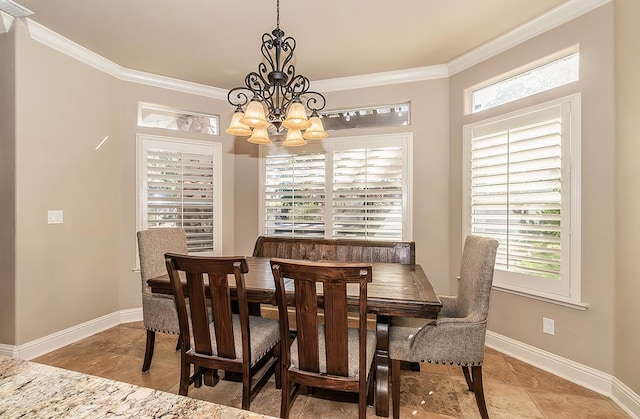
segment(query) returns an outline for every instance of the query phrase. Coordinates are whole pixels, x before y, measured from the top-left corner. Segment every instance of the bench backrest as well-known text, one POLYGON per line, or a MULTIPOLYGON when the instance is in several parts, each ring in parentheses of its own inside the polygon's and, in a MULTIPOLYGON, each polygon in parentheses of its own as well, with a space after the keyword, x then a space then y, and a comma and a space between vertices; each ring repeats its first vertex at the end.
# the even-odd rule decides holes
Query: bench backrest
POLYGON ((309 260, 316 261, 326 260, 348 262, 369 262, 396 263, 409 265, 413 268, 415 264, 415 242, 396 242, 340 239, 282 238, 261 236, 256 241, 253 256, 262 257, 309 260))

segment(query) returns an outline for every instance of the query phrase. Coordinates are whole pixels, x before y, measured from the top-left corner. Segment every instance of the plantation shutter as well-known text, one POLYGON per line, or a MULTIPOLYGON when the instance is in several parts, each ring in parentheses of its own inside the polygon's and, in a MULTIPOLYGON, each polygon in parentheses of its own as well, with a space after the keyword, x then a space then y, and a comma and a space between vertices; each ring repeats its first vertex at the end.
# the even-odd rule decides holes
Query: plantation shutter
POLYGON ((265 169, 265 234, 272 236, 325 238, 325 153, 285 154, 266 156, 265 169))
POLYGON ((277 145, 261 148, 263 171, 263 209, 262 230, 267 236, 400 241, 409 240, 411 229, 410 220, 409 178, 410 134, 384 134, 371 136, 336 138, 319 142, 311 142, 302 148, 287 148, 277 145))
POLYGON ((182 143, 144 139, 143 146, 142 178, 143 228, 182 227, 186 230, 189 253, 217 251, 216 244, 218 217, 217 186, 219 165, 215 148, 211 145, 182 143))
POLYGON ((561 279, 562 143, 563 129, 561 107, 555 106, 510 119, 501 121, 474 129, 471 140, 471 233, 496 238, 500 243, 496 264, 497 268, 553 279, 561 279))
POLYGON ((402 240, 403 192, 403 159, 402 146, 393 147, 356 149, 335 152, 333 158, 333 206, 332 210, 333 230, 333 238, 373 239, 382 240, 402 240))

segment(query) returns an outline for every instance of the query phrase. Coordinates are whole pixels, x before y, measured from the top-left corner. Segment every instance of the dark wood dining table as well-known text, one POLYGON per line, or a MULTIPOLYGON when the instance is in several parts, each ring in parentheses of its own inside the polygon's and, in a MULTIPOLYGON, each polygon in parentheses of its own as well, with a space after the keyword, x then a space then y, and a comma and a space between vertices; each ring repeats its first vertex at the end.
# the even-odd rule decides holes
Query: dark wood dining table
MULTIPOLYGON (((377 415, 387 417, 389 413, 389 384, 388 335, 391 316, 402 316, 435 318, 442 306, 421 266, 389 263, 372 263, 373 282, 368 286, 368 311, 376 316, 377 348, 376 352, 377 370, 375 404, 377 415)), ((249 272, 244 276, 248 300, 252 307, 251 311, 258 314, 260 305, 276 305, 275 296, 275 284, 271 270, 269 258, 248 257, 249 272)), ((148 280, 151 291, 157 293, 172 294, 167 275, 148 280)), ((349 292, 348 304, 357 311, 358 291, 357 287, 349 292)))

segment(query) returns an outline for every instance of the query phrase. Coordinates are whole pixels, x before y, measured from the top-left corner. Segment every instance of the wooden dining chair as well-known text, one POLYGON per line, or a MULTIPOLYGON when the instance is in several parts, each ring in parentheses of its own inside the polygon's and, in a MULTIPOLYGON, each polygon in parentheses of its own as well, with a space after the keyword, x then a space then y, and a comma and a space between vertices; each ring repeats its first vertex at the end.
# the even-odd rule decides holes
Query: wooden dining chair
POLYGON ((442 308, 436 320, 397 317, 393 319, 389 331, 389 356, 391 363, 393 414, 394 419, 399 418, 400 400, 400 361, 421 362, 461 366, 469 391, 473 391, 480 414, 483 419, 488 419, 482 381, 482 368, 486 331, 486 325, 498 242, 491 238, 469 235, 465 240, 459 281, 459 290, 457 296, 439 296, 442 303, 442 308))
POLYGON ((373 404, 373 386, 375 379, 375 362, 376 336, 374 332, 367 330, 367 284, 372 281, 372 267, 370 263, 328 262, 316 262, 273 258, 271 263, 276 289, 276 298, 279 311, 282 373, 281 418, 288 418, 292 400, 302 384, 310 388, 321 388, 359 393, 359 419, 365 418, 367 402, 373 404), (357 328, 349 328, 347 317, 347 284, 358 286, 359 320, 357 328), (297 328, 295 339, 291 342, 287 304, 294 305, 297 328), (291 298, 287 294, 287 290, 292 292, 291 298), (320 312, 324 320, 321 325, 320 312), (285 285, 292 281, 291 286, 285 285))
POLYGON ((164 255, 168 252, 186 254, 188 250, 185 228, 156 228, 137 232, 142 292, 143 323, 146 330, 146 343, 142 371, 146 371, 150 368, 154 350, 156 333, 165 333, 177 335, 180 333, 174 299, 171 295, 167 295, 151 292, 146 280, 162 276, 167 274, 164 255))
POLYGON ((208 257, 188 256, 168 253, 166 257, 166 265, 175 299, 180 330, 181 366, 179 395, 187 395, 189 386, 194 383, 199 386, 205 373, 217 374, 218 369, 242 374, 242 409, 249 410, 252 395, 259 389, 275 370, 276 376, 276 387, 280 389, 280 373, 279 358, 280 348, 279 321, 249 315, 244 276, 248 271, 248 265, 245 257, 208 257), (229 280, 231 274, 234 278, 237 301, 238 315, 232 312, 231 286, 229 280), (181 271, 187 279, 185 289, 181 278, 181 271), (207 312, 212 309, 212 321, 207 312), (188 305, 185 299, 185 290, 188 295, 188 305))

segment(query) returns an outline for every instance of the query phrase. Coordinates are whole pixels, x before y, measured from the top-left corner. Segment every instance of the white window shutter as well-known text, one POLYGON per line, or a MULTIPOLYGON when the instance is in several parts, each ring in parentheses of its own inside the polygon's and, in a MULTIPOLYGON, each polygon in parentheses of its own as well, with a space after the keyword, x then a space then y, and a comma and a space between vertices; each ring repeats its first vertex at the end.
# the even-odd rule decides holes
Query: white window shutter
POLYGON ((186 230, 189 253, 206 252, 218 253, 220 240, 220 231, 219 172, 219 153, 214 145, 192 143, 173 141, 164 141, 146 138, 142 139, 141 167, 141 175, 142 228, 182 227, 186 230))

